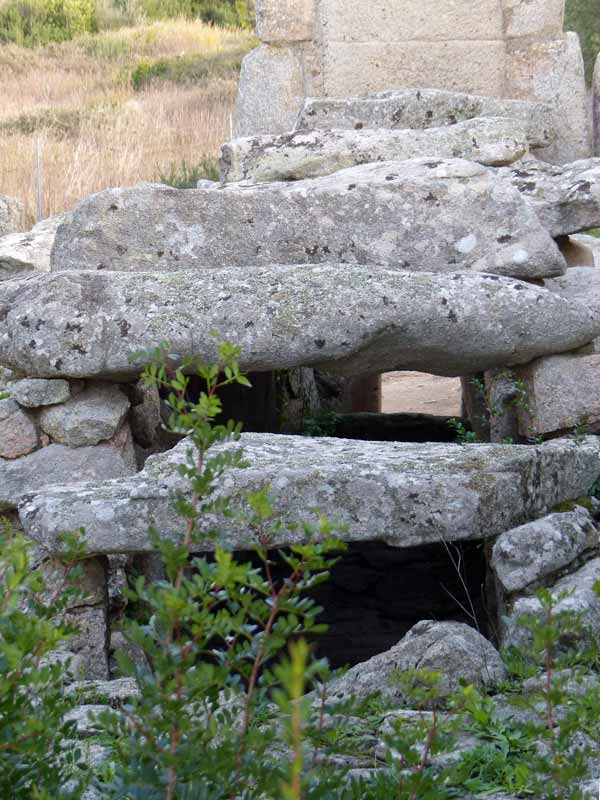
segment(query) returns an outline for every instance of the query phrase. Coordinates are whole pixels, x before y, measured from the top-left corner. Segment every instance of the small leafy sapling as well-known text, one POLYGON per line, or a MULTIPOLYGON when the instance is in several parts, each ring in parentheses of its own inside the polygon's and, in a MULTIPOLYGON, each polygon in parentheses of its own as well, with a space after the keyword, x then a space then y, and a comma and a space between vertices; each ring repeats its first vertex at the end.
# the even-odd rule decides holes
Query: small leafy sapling
POLYGON ((468 430, 463 421, 456 418, 451 418, 448 422, 449 427, 453 430, 456 435, 458 443, 464 445, 478 442, 477 434, 473 431, 468 430))
POLYGON ((579 784, 587 775, 589 758, 593 755, 587 742, 578 744, 581 722, 574 700, 569 682, 576 673, 568 668, 572 661, 572 648, 585 639, 586 631, 580 613, 566 609, 557 609, 558 605, 569 597, 569 593, 562 593, 556 596, 547 588, 541 588, 536 593, 540 613, 525 615, 518 620, 518 624, 527 630, 529 639, 528 651, 531 659, 539 664, 542 670, 541 680, 520 699, 520 704, 538 717, 539 723, 531 728, 541 743, 531 761, 538 791, 549 800, 577 800, 583 796, 579 784))
POLYGON ((524 727, 512 720, 503 718, 498 712, 493 698, 483 695, 471 685, 464 688, 456 703, 464 711, 468 729, 481 742, 472 749, 465 751, 451 769, 451 785, 462 787, 475 795, 502 792, 522 796, 530 796, 532 792, 533 778, 530 766, 535 741, 524 727))
POLYGON ((425 669, 408 669, 392 676, 392 683, 403 699, 404 704, 412 710, 407 713, 393 713, 387 716, 384 726, 383 740, 387 753, 388 767, 395 784, 393 796, 399 800, 426 800, 449 797, 447 785, 448 771, 443 767, 432 768, 431 762, 451 750, 455 733, 460 723, 461 716, 440 712, 440 706, 447 704, 448 700, 442 688, 443 677, 440 673, 425 669))
POLYGON ((79 748, 65 748, 64 743, 74 738, 75 722, 65 722, 65 715, 74 707, 75 699, 64 694, 64 686, 70 675, 70 660, 59 657, 57 652, 76 629, 65 622, 66 613, 79 596, 76 584, 81 572, 74 561, 81 556, 81 542, 75 537, 69 537, 65 542, 63 579, 50 587, 44 579, 43 573, 33 562, 30 543, 4 519, 0 518, 0 796, 14 800, 49 799, 77 800, 87 784, 79 748))
MULTIPOLYGON (((326 519, 318 517, 316 525, 302 524, 298 543, 279 554, 288 571, 283 578, 275 572, 271 547, 285 525, 274 513, 265 486, 234 499, 220 492, 225 471, 245 466, 242 450, 222 445, 239 440, 240 426, 216 423, 222 409, 218 391, 231 383, 250 385, 238 366, 239 349, 224 343, 218 347, 219 363, 171 366, 166 347, 154 352, 143 377, 168 396, 170 430, 188 433, 189 446, 179 471, 190 490, 177 496, 175 505, 182 519, 181 535, 173 541, 152 530, 152 541, 164 564, 166 580, 149 584, 140 576, 128 596, 147 612, 146 620, 128 621, 126 636, 145 653, 152 666, 151 672, 120 655, 121 671, 137 678, 141 694, 120 715, 108 712, 101 717, 106 731, 115 738, 114 762, 104 770, 102 792, 108 797, 178 798, 185 796, 249 799, 286 784, 289 792, 298 792, 297 766, 286 782, 286 757, 281 752, 277 709, 272 698, 284 675, 276 666, 289 641, 323 631, 317 620, 320 609, 306 593, 326 579, 341 547, 326 519), (224 546, 228 527, 244 525, 256 562, 240 562, 224 546), (199 376, 206 387, 193 399, 189 391, 189 373, 199 376), (213 548, 213 556, 193 556, 213 548)), ((293 716, 294 737, 298 736, 298 720, 293 716)), ((292 659, 292 674, 298 662, 292 659)))

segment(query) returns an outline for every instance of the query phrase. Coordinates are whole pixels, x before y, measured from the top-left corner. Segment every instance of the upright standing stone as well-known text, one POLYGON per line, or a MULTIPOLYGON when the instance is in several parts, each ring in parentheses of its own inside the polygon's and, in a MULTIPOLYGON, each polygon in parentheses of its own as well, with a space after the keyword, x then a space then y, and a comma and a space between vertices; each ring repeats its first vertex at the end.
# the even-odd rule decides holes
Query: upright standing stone
POLYGON ((14 233, 19 230, 23 218, 24 210, 23 204, 16 198, 0 195, 0 236, 14 233))
POLYGON ((519 409, 519 425, 522 435, 529 436, 565 431, 584 426, 586 431, 600 431, 600 355, 593 354, 587 355, 565 354, 538 359, 525 367, 516 369, 524 388, 526 402, 519 409))
POLYGON ((557 111, 555 118, 559 141, 553 152, 548 156, 549 160, 562 163, 588 157, 592 151, 592 140, 588 99, 583 58, 577 34, 568 33, 554 39, 516 40, 508 44, 506 80, 512 97, 553 103, 557 111))

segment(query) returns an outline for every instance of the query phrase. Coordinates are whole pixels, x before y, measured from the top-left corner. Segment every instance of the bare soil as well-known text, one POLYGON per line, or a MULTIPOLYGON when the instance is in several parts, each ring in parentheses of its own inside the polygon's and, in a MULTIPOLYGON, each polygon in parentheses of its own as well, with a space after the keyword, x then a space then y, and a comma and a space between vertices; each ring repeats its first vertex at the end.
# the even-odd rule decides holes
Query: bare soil
POLYGON ((446 378, 418 372, 392 372, 382 376, 382 411, 386 413, 420 413, 444 416, 459 416, 461 412, 461 388, 460 379, 454 378, 446 378))

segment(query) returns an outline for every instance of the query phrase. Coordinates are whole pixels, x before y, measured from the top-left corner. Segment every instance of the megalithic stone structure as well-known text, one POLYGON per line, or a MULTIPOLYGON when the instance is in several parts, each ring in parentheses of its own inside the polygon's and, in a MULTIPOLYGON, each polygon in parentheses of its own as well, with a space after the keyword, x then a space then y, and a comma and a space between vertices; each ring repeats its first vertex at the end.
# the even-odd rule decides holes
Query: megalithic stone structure
POLYGON ((563 32, 565 0, 419 0, 257 0, 257 32, 261 43, 243 62, 238 105, 238 135, 277 134, 293 129, 306 97, 345 97, 402 88, 428 88, 467 92, 476 95, 546 102, 552 106, 559 137, 552 151, 545 156, 559 164, 592 155, 592 137, 582 55, 577 34, 563 32))

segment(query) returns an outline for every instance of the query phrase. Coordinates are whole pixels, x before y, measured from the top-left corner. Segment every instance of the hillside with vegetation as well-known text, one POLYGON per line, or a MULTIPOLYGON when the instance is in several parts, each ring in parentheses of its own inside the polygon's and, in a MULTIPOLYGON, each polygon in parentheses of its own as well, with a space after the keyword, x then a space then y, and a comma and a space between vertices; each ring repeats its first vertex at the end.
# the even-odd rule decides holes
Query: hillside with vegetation
MULTIPOLYGON (((81 197, 106 187, 160 179, 180 185, 191 185, 199 176, 214 174, 214 159, 222 142, 230 136, 240 64, 245 53, 255 45, 251 28, 217 26, 211 23, 212 14, 204 14, 206 20, 183 16, 159 19, 147 10, 123 11, 111 18, 107 9, 96 9, 93 27, 104 29, 83 31, 70 40, 61 28, 53 41, 45 27, 9 28, 13 5, 7 4, 0 14, 0 36, 6 41, 0 48, 0 77, 4 98, 0 111, 0 185, 2 193, 18 197, 26 203, 28 223, 34 222, 36 210, 36 149, 39 149, 43 217, 71 208, 81 197)), ((76 17, 69 31, 80 31, 83 17, 76 17)), ((225 20, 241 22, 243 18, 233 13, 225 20)))

